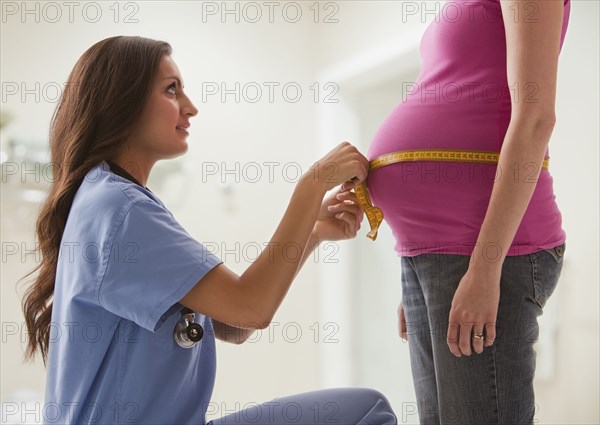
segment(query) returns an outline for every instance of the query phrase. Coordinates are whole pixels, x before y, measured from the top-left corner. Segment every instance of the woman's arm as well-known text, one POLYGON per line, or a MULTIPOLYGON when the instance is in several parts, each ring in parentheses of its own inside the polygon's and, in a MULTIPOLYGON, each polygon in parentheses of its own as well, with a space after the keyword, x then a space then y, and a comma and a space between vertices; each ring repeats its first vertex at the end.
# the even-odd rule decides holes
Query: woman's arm
MULTIPOLYGON (((501 0, 507 48, 507 82, 511 90, 512 106, 511 119, 499 157, 498 170, 487 211, 472 256, 468 272, 461 281, 453 299, 449 321, 448 344, 452 353, 458 356, 471 354, 471 332, 483 333, 484 327, 486 332, 485 346, 493 345, 496 334, 495 326, 500 292, 500 276, 502 265, 535 189, 547 147, 555 122, 555 102, 558 61, 563 18, 563 1, 529 0, 501 0)), ((485 345, 482 339, 473 339, 473 347, 479 354, 485 345)))
POLYGON ((555 104, 559 51, 563 18, 563 1, 531 0, 501 0, 501 5, 505 27, 507 51, 507 78, 512 100, 511 120, 505 136, 499 159, 497 180, 494 185, 488 209, 479 234, 477 249, 473 257, 473 266, 487 268, 501 266, 527 208, 537 183, 545 153, 555 124, 555 104), (495 255, 492 248, 486 257, 482 249, 491 244, 498 246, 501 254, 494 260, 495 255))
POLYGON ((180 302, 185 306, 208 316, 219 322, 238 328, 251 329, 263 329, 267 327, 286 294, 301 264, 307 258, 304 253, 318 216, 322 201, 326 192, 342 183, 355 177, 360 181, 364 181, 367 175, 369 162, 354 146, 344 142, 331 151, 308 172, 302 176, 294 191, 288 206, 280 223, 267 247, 240 277, 223 264, 218 265, 204 276, 180 302))

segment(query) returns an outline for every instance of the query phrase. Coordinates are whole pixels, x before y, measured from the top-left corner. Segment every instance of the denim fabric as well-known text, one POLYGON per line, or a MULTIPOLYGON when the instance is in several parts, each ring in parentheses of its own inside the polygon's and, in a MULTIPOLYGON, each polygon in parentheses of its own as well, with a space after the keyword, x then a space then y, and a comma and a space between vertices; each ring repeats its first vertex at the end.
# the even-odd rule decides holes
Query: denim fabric
POLYGON ((529 254, 506 257, 502 267, 499 304, 496 328, 497 336, 493 347, 485 347, 483 352, 457 358, 450 351, 446 340, 451 303, 457 286, 468 269, 470 256, 463 255, 430 253, 409 257, 402 257, 402 290, 412 370, 421 424, 503 424, 532 424, 536 409, 533 387, 536 354, 533 347, 539 336, 537 317, 541 315, 544 305, 555 289, 561 273, 566 242, 558 246, 529 254))

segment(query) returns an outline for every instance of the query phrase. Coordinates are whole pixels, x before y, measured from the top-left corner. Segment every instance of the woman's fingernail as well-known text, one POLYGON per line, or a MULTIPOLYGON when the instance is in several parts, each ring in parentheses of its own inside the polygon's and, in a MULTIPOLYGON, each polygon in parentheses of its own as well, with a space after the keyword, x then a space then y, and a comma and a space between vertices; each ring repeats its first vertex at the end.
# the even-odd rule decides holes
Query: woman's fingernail
POLYGON ((334 208, 334 206, 328 206, 328 208, 327 206, 328 210, 333 210, 334 208))

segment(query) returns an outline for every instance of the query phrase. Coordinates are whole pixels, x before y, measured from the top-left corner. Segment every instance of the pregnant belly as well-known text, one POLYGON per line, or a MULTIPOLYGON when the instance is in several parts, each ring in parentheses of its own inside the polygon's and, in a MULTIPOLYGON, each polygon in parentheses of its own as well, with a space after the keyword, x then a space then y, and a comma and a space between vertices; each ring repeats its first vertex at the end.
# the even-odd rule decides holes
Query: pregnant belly
POLYGON ((400 233, 409 226, 413 230, 443 234, 459 226, 463 231, 474 230, 484 217, 491 193, 497 167, 493 164, 423 161, 416 161, 389 165, 372 171, 369 175, 367 185, 373 203, 381 209, 387 222, 403 224, 395 229, 400 233))
MULTIPOLYGON (((396 249, 398 253, 411 253, 403 246, 466 244, 475 244, 489 204, 498 166, 494 164, 438 161, 414 161, 388 165, 371 171, 366 184, 373 204, 382 210, 385 222, 390 226, 397 242, 396 249)), ((510 105, 505 106, 494 103, 467 103, 451 105, 422 100, 413 96, 406 99, 395 107, 381 125, 375 135, 366 155, 369 160, 396 151, 423 149, 445 150, 450 149, 500 152, 510 117, 510 105)), ((542 170, 531 200, 515 236, 515 242, 525 244, 530 242, 545 243, 559 239, 560 231, 560 214, 553 195, 552 179, 547 170, 542 170)), ((511 179, 511 170, 499 174, 511 179)))
POLYGON ((369 159, 399 150, 428 149, 453 149, 498 151, 501 145, 498 140, 498 112, 487 107, 475 112, 472 105, 468 108, 458 106, 451 108, 420 104, 400 103, 384 121, 372 139, 367 155, 369 159))
MULTIPOLYGON (((410 249, 427 249, 433 253, 437 247, 443 247, 446 253, 449 246, 457 245, 457 253, 465 253, 464 246, 475 244, 489 204, 497 169, 495 164, 430 161, 416 161, 389 165, 372 171, 369 175, 367 185, 373 204, 381 209, 384 215, 384 220, 390 227, 396 240, 396 251, 400 254, 410 252, 410 249)), ((539 236, 549 229, 556 229, 560 216, 552 189, 552 178, 545 169, 541 174, 530 202, 515 237, 515 241, 524 244, 539 240, 539 236)), ((506 179, 511 177, 505 174, 506 179)))

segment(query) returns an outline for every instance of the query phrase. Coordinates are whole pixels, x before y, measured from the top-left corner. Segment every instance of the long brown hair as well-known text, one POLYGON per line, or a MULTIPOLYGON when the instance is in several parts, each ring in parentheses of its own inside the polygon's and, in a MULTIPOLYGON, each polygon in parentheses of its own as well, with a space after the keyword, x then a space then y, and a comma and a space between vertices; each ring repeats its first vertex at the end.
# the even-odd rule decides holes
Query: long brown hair
POLYGON ((26 277, 39 270, 39 273, 24 295, 22 307, 29 336, 24 360, 31 360, 39 348, 45 365, 47 361, 56 271, 62 237, 74 196, 88 171, 101 162, 115 158, 124 147, 142 113, 163 56, 172 54, 171 46, 167 42, 135 36, 115 36, 97 42, 82 55, 73 68, 51 120, 49 136, 52 168, 52 185, 36 222, 37 250, 41 256, 41 261, 26 277))

